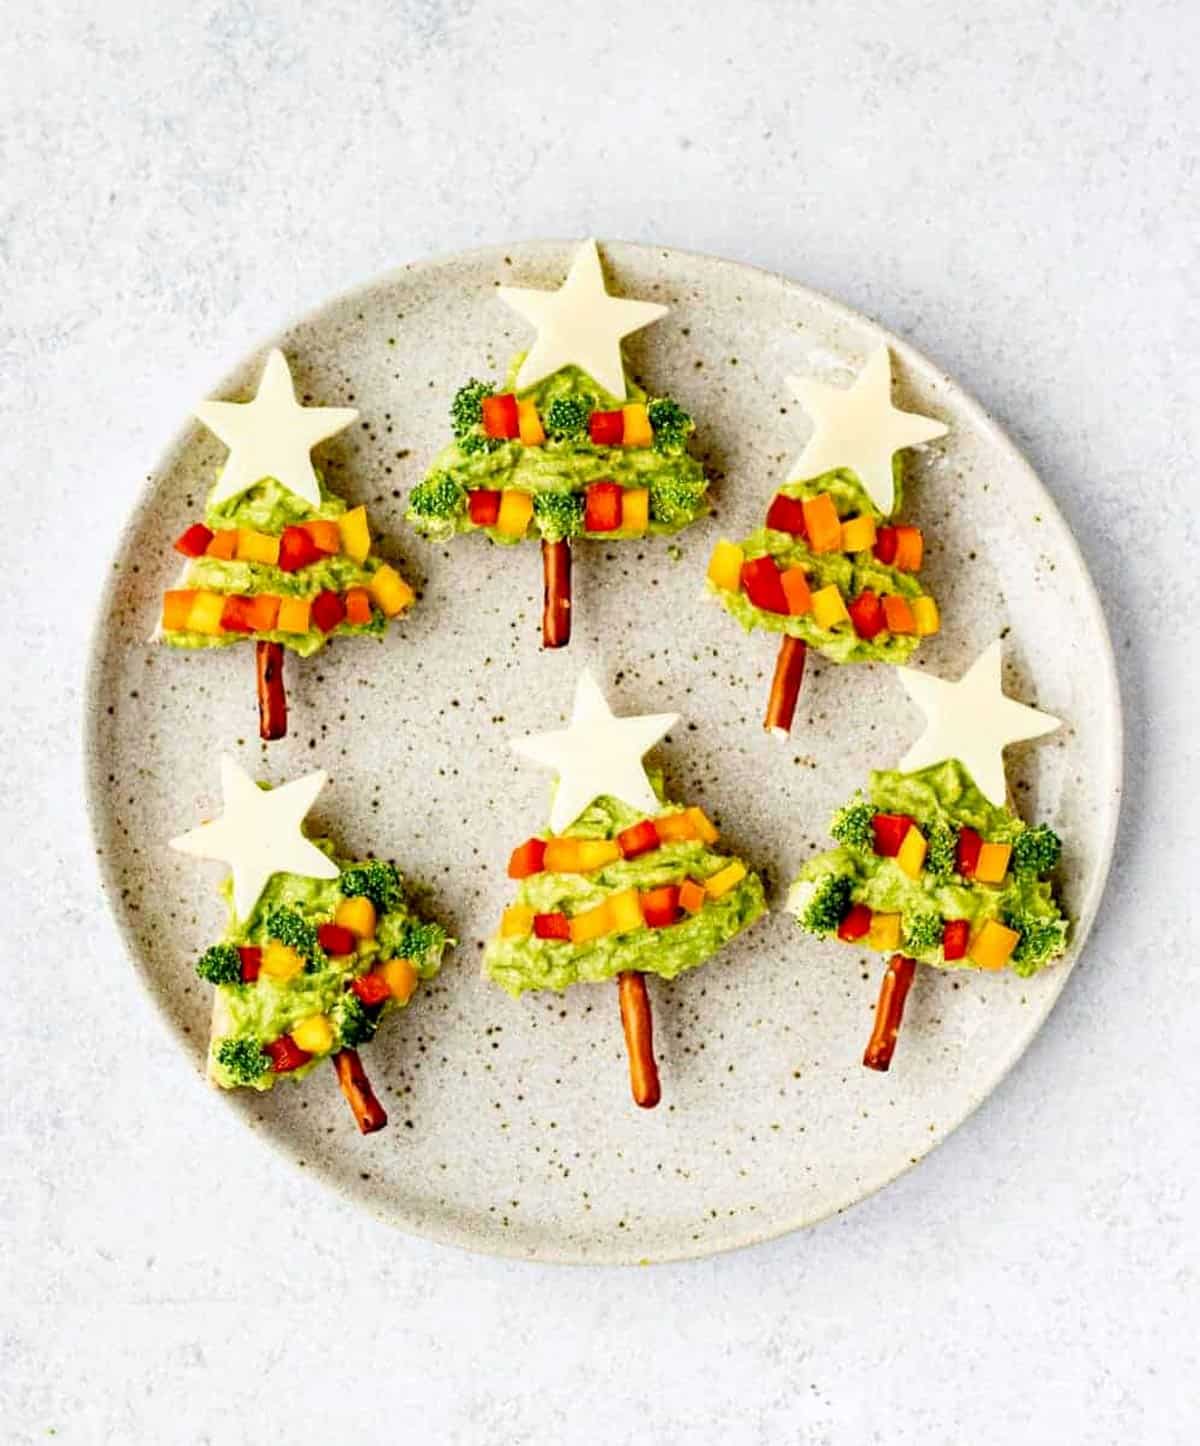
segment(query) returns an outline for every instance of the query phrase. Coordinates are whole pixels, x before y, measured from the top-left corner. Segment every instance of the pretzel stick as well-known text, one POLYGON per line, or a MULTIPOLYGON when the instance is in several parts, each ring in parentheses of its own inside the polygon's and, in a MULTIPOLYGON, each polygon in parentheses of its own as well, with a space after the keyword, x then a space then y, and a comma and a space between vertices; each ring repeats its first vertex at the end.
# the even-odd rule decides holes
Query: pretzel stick
POLYGON ((382 1129, 387 1123, 387 1115, 374 1094, 356 1049, 344 1048, 333 1056, 333 1066, 341 1089, 352 1110, 360 1132, 365 1135, 382 1129))
POLYGON ((256 651, 257 689, 260 719, 260 737, 266 741, 278 740, 287 734, 287 704, 283 672, 284 654, 282 645, 276 642, 258 641, 256 651))
POLYGON ((637 972, 628 971, 618 974, 619 1005, 629 1062, 632 1097, 639 1107, 650 1109, 660 1102, 661 1092, 653 1048, 651 1007, 644 976, 637 972))
POLYGON ((786 738, 791 728, 803 678, 807 649, 804 641, 785 633, 781 640, 764 725, 765 730, 781 738, 786 738))
POLYGON ((898 953, 891 957, 883 978, 877 1003, 873 1030, 863 1058, 864 1067, 880 1071, 887 1071, 892 1059, 908 993, 914 974, 916 965, 914 960, 898 953))
POLYGON ((544 576, 543 648, 553 649, 565 646, 570 641, 571 623, 571 552, 569 540, 542 541, 542 553, 544 576))

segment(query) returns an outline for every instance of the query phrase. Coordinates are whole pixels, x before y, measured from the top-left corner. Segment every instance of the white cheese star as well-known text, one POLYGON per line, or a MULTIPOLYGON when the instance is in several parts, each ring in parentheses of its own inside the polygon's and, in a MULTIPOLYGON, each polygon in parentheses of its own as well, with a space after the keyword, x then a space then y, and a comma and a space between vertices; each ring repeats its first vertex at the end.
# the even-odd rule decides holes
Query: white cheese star
POLYGON ((621 339, 664 316, 669 308, 663 305, 612 297, 606 292, 596 241, 589 240, 578 250, 564 284, 556 291, 507 286, 498 288, 499 298, 536 326, 538 334, 519 370, 516 385, 522 391, 573 362, 618 399, 626 397, 626 384, 620 346, 621 339))
POLYGON ((170 841, 171 848, 194 856, 228 863, 232 872, 234 912, 240 920, 249 916, 272 874, 291 873, 322 880, 337 877, 339 867, 303 835, 301 824, 327 780, 327 774, 322 770, 269 790, 262 789, 227 755, 220 760, 224 810, 222 816, 170 841))
POLYGON ((237 496, 264 478, 273 478, 316 510, 321 504, 320 492, 310 455, 312 447, 348 427, 360 415, 356 409, 305 407, 296 402, 290 368, 281 350, 271 350, 254 401, 246 403, 211 400, 202 401, 193 413, 231 449, 208 501, 211 507, 237 496))
POLYGON ((893 454, 902 449, 946 435, 948 426, 933 419, 895 409, 892 403, 890 354, 885 344, 874 353, 849 389, 829 386, 814 380, 790 377, 789 384, 813 421, 813 434, 788 474, 788 480, 805 481, 840 467, 854 472, 881 513, 890 517, 894 506, 893 454))
POLYGON ((949 759, 958 759, 966 768, 978 787, 993 804, 1005 806, 1007 793, 1002 749, 1012 743, 1043 736, 1060 727, 1062 720, 1006 697, 1001 689, 1001 640, 991 643, 958 682, 952 683, 903 666, 896 669, 904 688, 926 716, 925 731, 901 761, 900 771, 912 772, 949 759))
POLYGON ((590 671, 583 671, 577 682, 572 718, 568 729, 511 740, 512 749, 526 758, 557 771, 559 778, 552 805, 550 824, 555 833, 563 832, 598 797, 609 795, 648 815, 658 812, 660 804, 642 764, 643 755, 679 720, 677 714, 616 718, 590 671))

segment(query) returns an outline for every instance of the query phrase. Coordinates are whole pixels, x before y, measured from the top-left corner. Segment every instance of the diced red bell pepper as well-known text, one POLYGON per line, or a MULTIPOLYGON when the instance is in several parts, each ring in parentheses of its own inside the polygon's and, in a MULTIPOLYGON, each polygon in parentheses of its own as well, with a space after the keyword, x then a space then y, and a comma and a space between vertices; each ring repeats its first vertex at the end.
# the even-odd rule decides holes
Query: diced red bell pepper
POLYGON ((856 903, 851 906, 838 928, 837 937, 844 942, 853 942, 865 936, 870 930, 872 919, 872 910, 864 904, 856 903))
POLYGON ((983 841, 981 835, 973 829, 964 826, 959 831, 956 850, 956 871, 964 878, 973 878, 977 868, 983 841))
POLYGON ((316 561, 323 555, 319 550, 311 535, 305 528, 298 526, 287 526, 281 535, 278 565, 283 572, 294 572, 316 561))
POLYGON ((533 922, 533 931, 536 937, 543 939, 556 940, 570 940, 570 925, 567 916, 561 913, 535 914, 533 922))
POLYGON ((622 445, 624 433, 624 413, 620 410, 615 411, 599 411, 591 413, 589 419, 589 431, 591 440, 595 445, 608 446, 622 445))
POLYGON ((354 953, 356 948, 356 938, 350 929, 331 923, 319 925, 317 931, 318 943, 327 954, 337 957, 354 953))
POLYGON ((225 599, 221 616, 221 626, 223 630, 246 633, 252 633, 255 629, 251 611, 253 604, 253 599, 239 595, 230 595, 225 599))
POLYGON ((873 550, 876 558, 885 564, 890 565, 894 563, 897 551, 898 541, 897 529, 893 526, 884 526, 877 529, 876 539, 873 550))
POLYGON ((372 1007, 383 1003, 391 994, 391 987, 383 976, 376 972, 369 972, 352 980, 350 985, 351 989, 365 1006, 372 1007))
POLYGON ((508 867, 508 878, 521 879, 543 871, 546 848, 546 842, 539 838, 531 838, 512 851, 508 867))
POLYGON ((515 395, 511 393, 482 397, 482 422, 485 435, 491 438, 512 439, 519 435, 518 407, 515 395))
POLYGON ((241 962, 241 977, 243 982, 252 983, 258 979, 260 973, 262 952, 261 948, 252 946, 237 946, 241 962))
POLYGON ((311 610, 311 619, 323 632, 328 633, 346 617, 346 610, 343 600, 337 593, 328 590, 321 592, 313 602, 311 610))
POLYGON ((905 836, 914 825, 914 821, 909 815, 877 813, 872 817, 872 825, 874 836, 874 852, 885 857, 895 857, 898 853, 905 836))
POLYGON ((623 831, 615 837, 624 857, 630 859, 659 848, 661 841, 656 823, 653 819, 645 819, 623 831))
POLYGON ((174 543, 174 548, 184 556, 192 558, 204 555, 214 535, 211 529, 200 523, 195 523, 187 528, 174 543))
POLYGON ((847 604, 847 609, 857 634, 864 639, 870 641, 886 628, 886 620, 881 599, 872 589, 865 590, 847 604))
POLYGON ((286 1034, 264 1046, 265 1051, 271 1058, 273 1072, 280 1073, 289 1072, 302 1066, 311 1060, 312 1055, 298 1046, 290 1035, 286 1034))
POLYGON ((964 958, 967 952, 969 936, 969 923, 966 919, 945 920, 943 930, 943 950, 945 960, 950 961, 964 958))
POLYGON ((781 493, 774 497, 767 513, 766 527, 802 537, 807 536, 802 500, 789 497, 781 493))
POLYGON ((679 885, 666 885, 642 893, 640 899, 643 917, 647 926, 651 928, 663 928, 674 924, 677 920, 679 912, 679 885))
POLYGON ((750 600, 754 605, 767 611, 785 615, 789 613, 787 598, 781 582, 779 569, 773 557, 768 555, 743 563, 741 570, 742 585, 750 600))
POLYGON ((495 526, 498 520, 502 494, 499 490, 477 489, 468 492, 468 513, 470 522, 474 525, 484 527, 495 526))
POLYGON ((623 490, 616 482, 602 481, 588 485, 585 495, 585 531, 590 532, 608 532, 617 530, 621 527, 623 507, 623 490))

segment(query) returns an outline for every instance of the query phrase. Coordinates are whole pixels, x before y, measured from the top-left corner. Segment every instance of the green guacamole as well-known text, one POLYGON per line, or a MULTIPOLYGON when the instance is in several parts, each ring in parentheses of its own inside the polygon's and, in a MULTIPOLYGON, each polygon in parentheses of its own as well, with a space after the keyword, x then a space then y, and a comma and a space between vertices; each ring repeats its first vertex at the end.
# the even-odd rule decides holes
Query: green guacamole
MULTIPOLYGON (((571 983, 608 981, 624 970, 651 973, 670 979, 703 963, 766 911, 763 887, 757 875, 750 871, 730 892, 666 928, 647 928, 578 945, 562 940, 493 937, 485 947, 483 974, 515 997, 529 989, 565 990, 571 983)), ((701 883, 732 861, 699 841, 678 841, 632 859, 622 859, 590 874, 539 873, 520 881, 515 901, 539 913, 581 913, 626 888, 646 890, 692 878, 701 883)), ((612 797, 597 799, 562 836, 609 839, 647 817, 612 797)), ((683 812, 677 805, 665 805, 659 814, 683 812)))
POLYGON ((946 961, 940 941, 940 923, 951 920, 969 920, 971 937, 987 919, 995 919, 1022 935, 1011 962, 1015 973, 1030 976, 1065 952, 1068 924, 1054 897, 1053 886, 1034 869, 1020 867, 1016 847, 1005 880, 998 886, 965 879, 953 868, 953 847, 960 827, 973 828, 986 842, 1013 843, 1029 831, 1026 824, 1008 809, 994 806, 978 789, 960 762, 950 760, 917 772, 876 771, 871 774, 867 801, 858 794, 833 820, 830 829, 844 840, 839 847, 814 858, 803 867, 789 894, 788 907, 808 931, 829 936, 837 930, 833 921, 819 918, 821 889, 829 879, 846 878, 850 885, 847 904, 862 903, 877 913, 902 915, 901 952, 921 962, 944 968, 975 968, 968 958, 946 961), (908 815, 931 844, 919 879, 910 878, 892 857, 881 857, 864 837, 854 838, 851 815, 865 804, 868 812, 908 815), (938 942, 927 942, 936 931, 938 942))

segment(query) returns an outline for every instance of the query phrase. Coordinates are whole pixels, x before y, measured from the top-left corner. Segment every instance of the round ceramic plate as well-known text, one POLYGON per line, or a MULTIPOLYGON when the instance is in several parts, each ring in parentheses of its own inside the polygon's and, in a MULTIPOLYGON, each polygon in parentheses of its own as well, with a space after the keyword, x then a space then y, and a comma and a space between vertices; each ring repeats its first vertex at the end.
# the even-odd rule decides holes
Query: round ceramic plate
MULTIPOLYGON (((574 250, 568 243, 535 243, 410 265, 328 303, 279 337, 306 400, 359 407, 362 422, 317 451, 333 488, 366 505, 382 548, 420 588, 419 606, 383 641, 339 642, 310 660, 288 659, 291 734, 268 748, 257 741, 253 648, 179 654, 146 642, 179 563, 170 542, 198 514, 225 449, 197 423, 188 423, 156 470, 122 541, 95 635, 87 719, 91 811, 107 889, 136 966, 200 1076, 208 1037, 210 990, 192 975, 193 960, 225 925, 215 887, 222 872, 164 847, 219 803, 218 756, 227 749, 262 780, 279 781, 322 765, 332 778, 312 818, 348 852, 394 856, 424 902, 460 940, 437 981, 383 1031, 365 1058, 392 1125, 373 1137, 359 1137, 329 1070, 267 1094, 214 1092, 213 1099, 346 1196, 402 1228, 480 1250, 547 1260, 633 1262, 695 1256, 770 1238, 847 1207, 919 1160, 989 1094, 1046 1019, 1092 922, 1110 859, 1120 792, 1120 711, 1110 646, 1093 587, 1072 537, 1031 469, 983 411, 932 364, 864 318, 790 281, 723 260, 623 243, 602 246, 610 291, 669 304, 669 316, 630 340, 630 363, 651 390, 675 395, 697 418, 696 444, 712 474, 715 515, 672 539, 576 547, 574 640, 563 653, 540 650, 541 569, 536 545, 501 550, 476 537, 428 546, 403 525, 404 497, 447 437, 451 394, 470 375, 500 378, 509 355, 529 342, 525 324, 495 298, 497 284, 558 285, 574 250), (781 745, 760 727, 777 639, 744 633, 704 592, 705 563, 716 539, 752 530, 808 429, 783 382, 793 372, 845 383, 882 340, 893 346, 898 404, 947 421, 951 434, 914 457, 905 515, 928 537, 927 582, 941 603, 944 631, 919 651, 919 665, 953 678, 999 633, 1005 637, 1007 690, 1069 721, 1059 735, 1008 753, 1013 794, 1026 817, 1051 822, 1066 840, 1060 885, 1075 926, 1071 957, 1032 980, 920 969, 890 1074, 861 1068, 883 959, 807 938, 781 909, 788 881, 811 851, 828 846, 828 815, 878 766, 895 766, 921 724, 888 667, 810 665, 792 739, 781 745), (613 985, 512 1000, 480 978, 479 955, 511 890, 504 871, 511 846, 545 824, 549 779, 508 752, 507 738, 560 725, 585 662, 602 678, 617 712, 679 711, 682 721, 653 755, 673 797, 703 806, 720 824, 725 842, 765 873, 773 913, 703 968, 651 986, 664 1102, 650 1113, 632 1105, 613 985)), ((208 394, 250 396, 266 354, 264 346, 208 394)))

